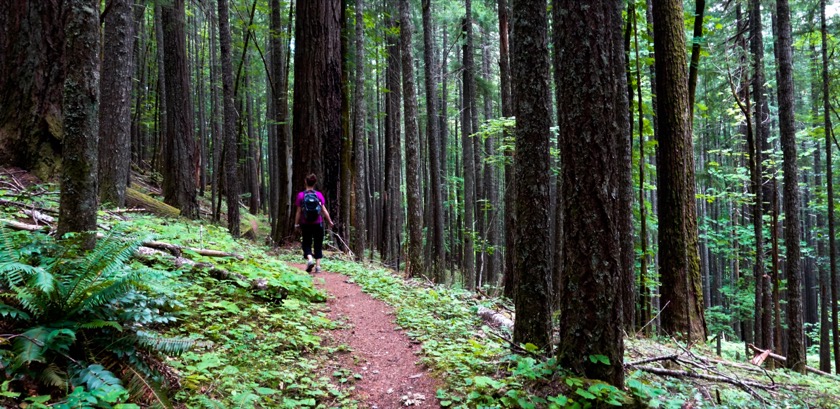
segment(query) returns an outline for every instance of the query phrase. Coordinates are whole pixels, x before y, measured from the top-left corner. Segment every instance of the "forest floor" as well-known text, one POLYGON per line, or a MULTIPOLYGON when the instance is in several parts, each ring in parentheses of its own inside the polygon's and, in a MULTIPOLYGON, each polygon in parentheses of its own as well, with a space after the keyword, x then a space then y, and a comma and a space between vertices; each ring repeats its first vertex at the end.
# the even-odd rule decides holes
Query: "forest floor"
MULTIPOLYGON (((435 395, 439 382, 429 374, 428 368, 418 362, 419 342, 411 340, 395 323, 393 307, 364 293, 358 285, 351 282, 347 276, 324 271, 313 275, 315 286, 328 294, 326 308, 329 318, 338 324, 334 329, 323 331, 324 342, 333 346, 348 345, 348 350, 336 355, 337 362, 331 362, 332 368, 327 368, 331 374, 344 369, 360 374, 361 378, 355 381, 355 389, 352 393, 353 397, 368 408, 388 409, 408 406, 421 407, 440 407, 435 395)), ((304 265, 294 264, 296 268, 305 269, 304 265)))

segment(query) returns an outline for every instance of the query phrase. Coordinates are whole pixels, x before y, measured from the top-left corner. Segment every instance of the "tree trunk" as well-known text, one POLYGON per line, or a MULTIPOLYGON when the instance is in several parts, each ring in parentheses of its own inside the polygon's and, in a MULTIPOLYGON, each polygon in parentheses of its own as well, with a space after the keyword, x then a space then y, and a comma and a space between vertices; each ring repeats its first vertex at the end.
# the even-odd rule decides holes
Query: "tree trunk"
MULTIPOLYGON (((831 304, 831 316, 835 373, 840 373, 840 330, 838 326, 838 298, 840 298, 840 277, 837 272, 836 261, 836 245, 834 219, 834 206, 828 206, 829 262, 829 276, 821 279, 821 286, 822 292, 821 299, 822 305, 831 304), (831 296, 829 297, 827 286, 831 291, 831 296)), ((821 12, 821 27, 823 112, 826 153, 826 169, 827 203, 834 204, 833 193, 832 153, 831 142, 833 130, 830 114, 831 107, 829 97, 828 45, 827 41, 826 0, 821 0, 820 4, 821 12)), ((822 356, 823 344, 821 341, 821 370, 822 368, 822 356)), ((824 307, 823 315, 828 315, 828 310, 824 307)), ((830 372, 830 363, 828 363, 826 372, 830 372)), ((826 318, 822 321, 828 326, 828 319, 826 318)), ((825 349, 828 349, 828 343, 826 339, 825 349)))
POLYGON ((163 189, 165 202, 180 209, 182 216, 192 219, 199 218, 199 210, 196 195, 196 173, 197 167, 194 136, 194 127, 192 103, 189 84, 189 75, 186 57, 185 17, 184 0, 173 0, 172 5, 162 6, 163 39, 165 48, 164 59, 166 78, 167 119, 166 146, 166 161, 163 165, 163 189))
POLYGON ((476 279, 474 245, 473 234, 474 236, 476 189, 475 144, 470 136, 474 131, 472 118, 476 115, 472 111, 475 105, 474 100, 474 63, 472 33, 472 9, 471 0, 465 0, 466 16, 462 23, 462 30, 466 39, 463 48, 463 83, 462 130, 461 134, 464 178, 464 237, 463 241, 464 257, 463 269, 464 287, 469 290, 475 289, 476 279))
POLYGON ((698 247, 698 232, 696 228, 695 187, 687 81, 684 31, 682 2, 677 0, 653 2, 657 82, 656 86, 659 148, 660 147, 658 191, 660 228, 659 233, 662 291, 661 302, 668 305, 662 313, 662 328, 672 334, 681 334, 686 340, 703 340, 707 334, 703 310, 698 247))
POLYGON ((223 138, 224 184, 226 192, 228 208, 227 216, 228 230, 233 237, 240 237, 240 222, 239 195, 240 189, 237 170, 237 159, 238 145, 236 135, 236 114, 234 106, 234 95, 233 70, 231 58, 232 51, 229 12, 227 0, 218 0, 219 22, 219 31, 223 96, 223 138))
POLYGON ((427 274, 423 254, 423 212, 420 175, 421 171, 420 165, 421 159, 419 134, 417 122, 417 96, 415 86, 413 61, 412 42, 413 25, 411 21, 408 0, 400 0, 400 24, 404 114, 405 127, 406 169, 406 187, 408 211, 408 265, 407 272, 410 277, 421 277, 427 274))
POLYGON ((0 66, 0 102, 0 158, 0 162, 32 171, 39 178, 46 180, 59 171, 62 153, 62 97, 65 74, 64 53, 64 8, 55 2, 37 1, 5 1, 0 9, 0 66))
MULTIPOLYGON (((217 37, 218 30, 211 26, 210 35, 210 76, 211 96, 212 102, 211 113, 212 149, 211 208, 216 201, 216 197, 221 195, 221 186, 223 171, 221 165, 222 161, 223 131, 223 115, 219 100, 221 91, 219 87, 220 62, 216 52, 217 48, 217 37)), ((215 8, 209 6, 212 26, 218 25, 215 8)), ((212 220, 219 221, 220 215, 213 211, 212 220)))
POLYGON ((288 123, 288 97, 291 30, 292 26, 292 15, 294 7, 290 5, 287 32, 287 38, 284 43, 281 37, 282 23, 280 17, 280 6, 278 0, 271 0, 271 25, 273 33, 272 40, 272 49, 275 54, 272 66, 272 72, 275 79, 274 83, 275 89, 272 100, 275 105, 275 126, 276 140, 274 153, 276 160, 277 180, 271 182, 277 193, 277 198, 275 219, 272 228, 272 238, 275 245, 279 245, 292 230, 291 211, 292 205, 290 188, 289 159, 290 127, 288 123))
POLYGON ((589 378, 600 379, 618 386, 623 385, 623 310, 627 304, 621 300, 626 296, 623 286, 626 270, 623 249, 625 217, 630 214, 629 202, 614 199, 623 195, 626 167, 623 163, 616 167, 616 161, 629 161, 627 139, 629 131, 628 109, 623 46, 620 29, 622 22, 622 2, 608 0, 584 3, 571 0, 556 2, 563 18, 556 22, 557 35, 566 46, 558 50, 562 64, 557 79, 559 91, 566 97, 559 101, 558 118, 562 160, 564 230, 563 279, 564 294, 574 295, 561 298, 560 325, 561 341, 558 349, 559 361, 563 366, 589 378), (605 355, 610 362, 591 362, 590 356, 605 355))
POLYGON ((398 259, 399 249, 397 243, 401 228, 399 213, 401 200, 399 185, 400 187, 399 166, 401 153, 400 146, 400 77, 400 56, 399 37, 392 33, 397 24, 393 18, 388 21, 389 32, 386 36, 387 65, 386 70, 386 87, 389 91, 385 98, 386 111, 385 126, 384 160, 385 179, 382 224, 382 250, 384 255, 383 260, 388 264, 395 265, 399 270, 398 259))
MULTIPOLYGON (((517 316, 514 327, 513 341, 517 344, 531 343, 540 348, 551 349, 551 289, 550 250, 545 244, 550 239, 548 206, 549 198, 550 134, 551 117, 547 95, 549 88, 549 68, 547 38, 547 10, 545 1, 514 0, 512 10, 512 23, 516 30, 512 40, 512 66, 513 80, 512 87, 516 95, 515 105, 516 125, 516 153, 519 160, 515 161, 516 178, 520 183, 517 190, 516 204, 518 225, 516 226, 515 241, 516 252, 515 271, 519 272, 515 301, 517 316)), ((465 171, 469 171, 470 156, 465 155, 465 171)), ((471 203, 469 195, 465 203, 465 209, 470 209, 471 203)), ((463 133, 464 140, 469 141, 468 133, 463 133)), ((468 251, 467 260, 473 258, 468 251)))
POLYGON ((785 272, 788 283, 788 334, 787 363, 790 368, 803 374, 807 361, 805 350, 803 322, 802 277, 799 220, 799 193, 798 184, 797 149, 795 140, 794 95, 792 65, 792 46, 790 12, 788 0, 777 0, 777 44, 779 120, 780 134, 784 163, 784 195, 786 256, 785 272))
POLYGON ((58 228, 57 233, 59 237, 69 232, 83 233, 83 246, 91 250, 96 243, 98 184, 97 178, 98 162, 99 59, 100 45, 98 10, 98 0, 68 0, 64 43, 65 73, 62 103, 63 109, 63 130, 64 138, 61 174, 61 187, 58 228))
POLYGON ((364 5, 363 0, 356 0, 355 11, 355 60, 356 68, 355 72, 354 121, 354 165, 355 173, 354 178, 355 200, 354 206, 355 214, 351 240, 352 246, 358 260, 364 260, 367 243, 367 211, 368 207, 367 199, 368 195, 366 187, 367 181, 366 176, 367 164, 365 159, 367 150, 366 125, 367 117, 365 95, 365 61, 367 57, 364 47, 364 24, 363 15, 364 5))
POLYGON ((431 238, 433 276, 436 283, 444 283, 444 259, 445 255, 444 228, 444 201, 441 188, 441 162, 446 160, 441 154, 437 99, 437 80, 434 70, 434 58, 435 54, 433 37, 434 33, 431 20, 431 0, 422 0, 424 51, 424 67, 426 102, 427 125, 426 129, 429 148, 431 205, 430 210, 432 214, 431 238))
POLYGON ((337 195, 342 131, 341 122, 342 87, 341 83, 340 4, 333 1, 299 1, 296 15, 294 76, 295 82, 293 101, 293 171, 292 182, 294 186, 302 185, 307 175, 313 173, 317 175, 331 214, 338 208, 337 195))
MULTIPOLYGON (((505 297, 513 298, 516 285, 515 279, 516 275, 514 267, 515 259, 514 255, 515 247, 514 243, 516 223, 515 198, 516 194, 516 182, 512 164, 513 160, 513 153, 509 148, 505 153, 506 158, 504 172, 505 176, 504 207, 504 228, 505 236, 503 281, 505 297)), ((511 84, 510 66, 509 62, 510 58, 508 46, 509 34, 508 9, 507 0, 498 0, 500 48, 500 74, 502 114, 505 118, 513 115, 513 106, 511 84)), ((559 272, 555 271, 553 280, 559 283, 559 272)), ((502 138, 508 138, 507 133, 502 138)))
POLYGON ((129 175, 131 156, 131 105, 132 71, 133 67, 132 54, 134 44, 132 0, 114 0, 110 5, 110 11, 106 14, 105 21, 101 86, 101 102, 109 109, 100 111, 99 140, 99 190, 101 202, 121 208, 125 203, 125 191, 129 175))
MULTIPOLYGON (((349 38, 348 19, 346 15, 347 5, 347 0, 341 0, 341 7, 341 78, 342 89, 341 100, 341 136, 340 155, 340 176, 338 196, 335 202, 338 207, 336 213, 330 213, 338 218, 339 222, 334 228, 341 236, 348 237, 351 220, 351 202, 353 194, 352 180, 353 172, 352 156, 353 152, 353 137, 350 126, 351 122, 350 113, 350 77, 348 64, 349 56, 349 38)), ((345 248, 342 243, 338 248, 345 248)))

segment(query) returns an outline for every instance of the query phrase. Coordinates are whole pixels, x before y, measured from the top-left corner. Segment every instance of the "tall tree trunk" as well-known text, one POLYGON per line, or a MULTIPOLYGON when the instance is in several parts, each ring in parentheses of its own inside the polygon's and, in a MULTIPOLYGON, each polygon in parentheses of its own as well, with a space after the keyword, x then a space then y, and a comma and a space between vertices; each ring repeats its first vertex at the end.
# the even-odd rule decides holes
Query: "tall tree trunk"
POLYGON ((64 139, 61 175, 61 188, 57 234, 60 237, 69 232, 83 233, 83 247, 90 249, 94 247, 98 204, 98 182, 97 178, 98 162, 99 58, 100 44, 98 10, 98 0, 67 0, 67 18, 64 28, 64 66, 65 74, 62 102, 63 110, 63 131, 64 139))
POLYGON ((473 239, 475 219, 476 187, 475 146, 473 139, 470 135, 474 132, 472 119, 475 115, 473 109, 475 105, 474 96, 475 87, 472 24, 472 9, 471 0, 465 0, 466 15, 462 23, 462 27, 466 40, 463 47, 463 79, 462 136, 462 145, 464 180, 464 263, 463 268, 465 288, 469 290, 475 289, 476 279, 474 245, 473 239))
POLYGON ((129 176, 131 153, 131 105, 132 71, 133 67, 132 54, 134 44, 132 0, 114 0, 110 5, 110 9, 105 18, 104 43, 100 98, 107 110, 100 111, 99 140, 99 190, 101 202, 120 207, 125 206, 125 191, 129 176))
POLYGON ((661 302, 667 305, 662 313, 662 328, 670 334, 680 334, 689 340, 705 340, 706 330, 703 308, 696 221, 694 167, 688 95, 682 1, 675 0, 653 2, 657 83, 656 84, 658 128, 657 133, 660 147, 658 197, 660 203, 659 216, 660 221, 659 236, 662 287, 661 302))
POLYGON ((415 87, 412 45, 413 26, 409 9, 408 0, 400 0, 400 23, 402 70, 405 131, 406 165, 406 185, 408 212, 408 275, 412 277, 421 277, 427 274, 423 254, 423 208, 420 175, 421 171, 420 166, 421 161, 420 142, 417 120, 417 95, 415 87))
POLYGON ((703 24, 705 8, 705 0, 695 0, 695 7, 694 22, 691 57, 690 61, 688 82, 689 102, 689 113, 693 121, 697 79, 699 70, 699 63, 701 44, 703 37, 703 24))
POLYGON ((341 79, 340 3, 323 0, 299 2, 296 16, 294 76, 295 80, 293 103, 293 185, 302 184, 309 172, 318 175, 330 211, 337 216, 337 201, 342 128, 341 121, 342 88, 341 79))
POLYGON ((584 3, 573 0, 555 2, 560 7, 562 17, 555 25, 557 34, 566 46, 556 51, 563 63, 557 81, 564 99, 557 102, 563 106, 558 111, 559 132, 562 142, 563 213, 567 222, 564 227, 563 286, 565 293, 575 296, 562 297, 560 326, 561 340, 558 350, 559 363, 589 378, 600 379, 619 386, 624 384, 622 327, 625 290, 622 286, 626 270, 622 245, 625 214, 630 214, 629 202, 613 199, 623 194, 625 165, 616 166, 615 161, 629 161, 626 139, 629 133, 626 81, 623 62, 625 58, 620 28, 622 23, 622 2, 607 0, 584 3), (592 355, 606 356, 610 363, 590 361, 592 355))
POLYGON ((219 15, 219 35, 220 43, 224 117, 223 126, 224 183, 226 191, 228 208, 227 219, 229 232, 234 237, 239 237, 240 233, 239 184, 237 169, 237 158, 238 146, 236 134, 236 114, 234 106, 234 97, 233 70, 231 58, 232 51, 229 12, 227 0, 217 0, 219 15))
MULTIPOLYGON (((498 217, 501 213, 498 195, 498 169, 493 163, 485 163, 483 180, 485 197, 487 202, 484 206, 483 217, 485 221, 485 241, 486 245, 482 255, 484 259, 483 268, 486 278, 481 281, 495 287, 497 282, 499 259, 497 250, 499 243, 499 229, 498 217)), ((482 69, 485 80, 489 82, 491 78, 490 65, 490 48, 487 30, 482 27, 482 69)), ((482 96, 484 102, 485 120, 489 121, 493 117, 491 92, 489 88, 484 86, 482 96)), ((484 142, 485 157, 490 158, 496 156, 496 135, 486 135, 484 142)))
MULTIPOLYGON (((630 117, 632 101, 632 94, 628 90, 633 89, 628 86, 630 79, 626 77, 624 64, 626 54, 629 65, 629 52, 625 53, 624 46, 620 34, 621 21, 618 21, 615 42, 611 51, 616 51, 621 58, 614 60, 615 68, 622 78, 617 85, 623 92, 619 94, 613 94, 622 99, 625 109, 616 111, 619 129, 622 133, 619 141, 618 160, 621 166, 619 174, 619 209, 617 213, 619 220, 621 274, 619 278, 619 285, 622 291, 619 298, 624 304, 622 309, 623 315, 623 324, 628 332, 632 331, 635 323, 635 277, 634 273, 635 259, 635 245, 633 237, 634 228, 632 206, 634 193, 633 188, 632 165, 632 135, 630 117)), ((608 9, 607 13, 611 13, 612 9, 608 9)))
POLYGON ((648 254, 648 240, 645 189, 645 177, 646 169, 644 127, 644 113, 642 95, 642 86, 639 43, 638 38, 638 20, 634 6, 632 16, 634 24, 634 43, 636 62, 636 78, 638 105, 639 161, 639 190, 640 238, 641 255, 640 259, 639 318, 636 324, 645 328, 646 334, 650 334, 650 327, 648 323, 652 314, 650 300, 650 286, 647 275, 649 259, 648 254))
MULTIPOLYGON (((564 233, 563 188, 563 177, 557 177, 555 182, 556 208, 554 214, 554 258, 552 276, 552 287, 553 295, 552 304, 554 309, 559 309, 563 294, 562 284, 564 261, 564 241, 563 237, 564 233)), ((554 50, 553 55, 553 70, 555 85, 556 114, 559 121, 562 114, 561 110, 565 109, 565 105, 561 103, 564 98, 560 84, 562 80, 563 70, 563 61, 561 61, 561 50, 564 46, 558 27, 564 23, 560 20, 564 17, 560 14, 566 8, 562 0, 552 0, 552 45, 554 50)), ((562 152, 562 138, 558 134, 557 143, 557 149, 562 152)), ((558 165, 562 169, 562 161, 558 165)))
POLYGON ((46 180, 59 171, 62 153, 62 99, 65 74, 64 54, 65 50, 64 9, 58 2, 35 1, 5 1, 0 9, 0 63, 0 106, 0 163, 16 166, 32 171, 36 176, 46 180))
POLYGON ((777 26, 778 92, 780 137, 783 151, 784 167, 784 195, 786 256, 785 271, 788 282, 788 336, 787 363, 790 368, 803 374, 807 363, 805 351, 803 322, 802 279, 799 220, 799 200, 797 154, 797 149, 795 141, 794 98, 792 63, 792 46, 790 12, 788 0, 777 0, 777 26))
POLYGON ((433 275, 435 282, 440 283, 444 282, 444 259, 445 255, 444 228, 444 200, 441 188, 441 161, 447 159, 441 157, 440 136, 437 103, 438 99, 436 74, 434 68, 434 59, 435 55, 431 11, 431 0, 422 0, 424 51, 424 67, 426 102, 427 125, 426 129, 429 148, 431 205, 432 219, 431 238, 433 275))
MULTIPOLYGON (((513 0, 512 23, 516 30, 512 40, 512 72, 518 74, 513 76, 512 88, 516 94, 515 106, 516 124, 516 152, 519 159, 515 161, 516 178, 521 182, 517 191, 517 219, 520 223, 516 226, 515 241, 516 252, 515 271, 519 272, 515 301, 517 316, 514 327, 513 341, 517 344, 531 343, 540 348, 551 348, 551 272, 549 260, 549 248, 543 244, 549 241, 549 217, 547 204, 549 200, 550 133, 551 117, 547 95, 549 88, 549 68, 547 38, 547 10, 545 1, 513 0)), ((469 210, 471 203, 468 197, 464 207, 469 210)), ((465 163, 472 159, 465 155, 465 163)), ((470 140, 464 132, 464 140, 470 140)))
POLYGON ((366 125, 367 117, 365 95, 365 61, 367 57, 364 47, 364 22, 363 15, 364 5, 363 0, 356 0, 355 11, 355 70, 354 123, 354 139, 353 143, 354 153, 354 178, 355 200, 354 206, 355 212, 353 230, 353 235, 351 239, 352 246, 358 260, 364 260, 367 243, 367 201, 366 176, 367 164, 365 159, 367 150, 366 125))
MULTIPOLYGON (((514 266, 515 260, 514 253, 515 247, 514 243, 516 223, 515 199, 516 195, 516 182, 512 164, 513 152, 509 149, 505 151, 506 160, 504 169, 505 179, 504 202, 504 232, 505 232, 503 281, 504 289, 503 293, 506 297, 513 298, 516 285, 515 279, 516 275, 514 266)), ((513 106, 511 85, 509 45, 509 25, 507 0, 498 0, 500 48, 500 56, 499 60, 502 110, 502 115, 507 118, 513 116, 513 106)), ((552 279, 557 282, 559 277, 552 279)), ((502 137, 507 138, 507 132, 502 137)), ((556 271, 552 274, 559 275, 556 271)))
MULTIPOLYGON (((216 10, 211 5, 210 10, 210 18, 212 21, 210 32, 210 76, 211 96, 212 102, 211 113, 212 151, 211 208, 216 201, 216 197, 221 195, 221 189, 223 170, 221 167, 222 160, 223 130, 223 119, 222 108, 219 101, 221 92, 219 83, 220 63, 217 53, 217 36, 218 30, 216 27, 218 23, 216 16, 216 10)), ((214 211, 212 217, 213 221, 219 221, 220 215, 214 211)))
POLYGON ((196 193, 196 173, 197 167, 195 147, 193 113, 186 54, 185 17, 184 0, 173 0, 172 4, 162 7, 163 40, 165 49, 164 58, 166 81, 167 119, 166 146, 166 162, 164 166, 163 192, 165 202, 180 209, 181 216, 193 219, 199 218, 199 211, 196 193))
POLYGON ((290 126, 288 122, 288 103, 289 69, 290 58, 289 54, 291 37, 293 4, 289 6, 289 13, 286 37, 284 41, 281 32, 283 28, 280 16, 280 6, 278 0, 272 0, 271 5, 272 48, 276 54, 272 66, 275 90, 272 100, 275 105, 274 127, 276 135, 275 149, 273 153, 276 159, 277 181, 272 181, 272 186, 277 190, 277 199, 275 219, 272 228, 272 238, 275 245, 279 245, 292 230, 291 211, 289 160, 290 126))
MULTIPOLYGON (((828 56, 826 9, 826 0, 821 0, 820 4, 821 12, 821 37, 823 112, 826 154, 826 171, 827 203, 832 204, 828 206, 829 262, 829 277, 820 278, 822 291, 821 301, 823 305, 831 304, 831 316, 835 372, 840 374, 840 329, 838 329, 838 298, 840 298, 840 278, 837 271, 836 262, 836 244, 834 220, 834 206, 832 160, 832 151, 831 142, 833 130, 830 114, 828 56), (830 280, 831 298, 827 292, 830 280)), ((822 367, 822 353, 823 347, 828 350, 828 340, 820 343, 821 359, 821 369, 822 367)), ((827 316, 829 311, 824 307, 823 315, 827 316)), ((826 317, 823 321, 826 327, 829 325, 826 317)), ((826 372, 830 371, 830 363, 826 363, 827 368, 826 372)))
MULTIPOLYGON (((751 0, 750 7, 751 52, 753 59, 753 80, 752 85, 755 110, 754 121, 756 134, 755 160, 758 184, 761 188, 756 197, 756 201, 761 203, 762 208, 753 217, 758 217, 759 221, 763 220, 763 215, 768 209, 769 201, 767 197, 770 185, 764 176, 762 151, 767 150, 769 146, 769 110, 766 97, 764 67, 764 48, 762 32, 760 0, 751 0)), ((762 254, 761 261, 757 257, 756 262, 760 264, 760 271, 756 269, 756 297, 761 296, 761 301, 756 300, 756 314, 762 318, 756 321, 756 332, 761 334, 761 339, 757 340, 763 348, 774 349, 774 343, 772 325, 772 301, 770 288, 771 284, 769 275, 764 271, 764 244, 757 234, 756 239, 757 253, 762 254)))
MULTIPOLYGON (((353 154, 353 137, 350 126, 351 122, 350 113, 350 75, 348 63, 349 59, 349 35, 347 11, 347 0, 341 0, 341 7, 341 78, 342 89, 341 100, 341 125, 342 129, 340 151, 340 179, 337 199, 335 203, 339 208, 334 214, 340 221, 334 228, 341 236, 348 237, 351 220, 351 202, 353 194, 352 180, 353 172, 352 158, 353 154)), ((339 248, 345 248, 342 244, 339 248)))
MULTIPOLYGON (((387 66, 386 71, 386 88, 390 91, 386 94, 385 103, 386 107, 384 152, 385 156, 385 195, 383 204, 384 212, 382 218, 383 226, 382 249, 384 253, 383 260, 399 269, 397 261, 399 249, 397 243, 401 228, 399 213, 401 199, 400 190, 399 164, 400 160, 400 95, 400 55, 399 38, 391 29, 386 37, 387 66)), ((388 21, 388 27, 393 30, 396 26, 396 22, 393 18, 388 21)))
MULTIPOLYGON (((248 73, 249 69, 246 67, 245 80, 245 84, 246 93, 245 98, 247 125, 248 154, 247 156, 249 191, 250 191, 249 212, 254 215, 258 214, 260 205, 259 165, 260 159, 258 145, 259 137, 254 128, 254 119, 253 94, 251 91, 251 77, 248 73)), ((247 56, 246 61, 251 60, 247 56)))

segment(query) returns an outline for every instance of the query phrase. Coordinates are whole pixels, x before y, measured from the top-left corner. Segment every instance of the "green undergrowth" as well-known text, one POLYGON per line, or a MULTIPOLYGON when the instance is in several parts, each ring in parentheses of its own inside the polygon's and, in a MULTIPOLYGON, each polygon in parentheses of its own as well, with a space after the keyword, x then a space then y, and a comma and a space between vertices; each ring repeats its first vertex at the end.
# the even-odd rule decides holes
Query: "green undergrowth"
MULTIPOLYGON (((840 408, 840 383, 831 378, 798 375, 785 370, 778 370, 771 373, 745 372, 723 364, 708 364, 712 372, 735 380, 742 379, 774 385, 769 391, 753 388, 746 389, 729 383, 703 381, 689 377, 677 378, 655 375, 639 370, 628 369, 624 388, 619 389, 603 383, 574 376, 558 366, 555 359, 540 356, 532 345, 521 346, 531 353, 511 354, 509 342, 499 339, 510 335, 485 326, 475 313, 479 303, 491 308, 495 302, 491 300, 478 301, 467 291, 439 286, 431 287, 422 282, 403 279, 384 269, 343 261, 334 260, 323 263, 327 270, 346 274, 366 292, 394 307, 396 311, 396 322, 414 339, 422 343, 421 362, 429 366, 444 384, 437 393, 441 406, 463 408, 590 408, 601 407, 678 408, 840 408)), ((625 362, 681 352, 681 348, 670 340, 638 338, 628 338, 625 343, 625 362)), ((710 357, 714 355, 711 346, 695 345, 690 349, 699 355, 710 357)), ((601 356, 590 356, 593 363, 606 358, 601 356)), ((730 350, 744 345, 732 343, 726 347, 730 350)), ((702 372, 694 368, 688 372, 702 372)))

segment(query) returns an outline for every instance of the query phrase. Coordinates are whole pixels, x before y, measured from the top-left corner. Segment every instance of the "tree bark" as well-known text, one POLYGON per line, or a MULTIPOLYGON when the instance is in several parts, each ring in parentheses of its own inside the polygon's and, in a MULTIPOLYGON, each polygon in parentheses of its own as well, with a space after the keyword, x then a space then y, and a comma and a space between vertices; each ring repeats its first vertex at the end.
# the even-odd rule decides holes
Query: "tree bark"
POLYGON ((473 241, 475 218, 476 186, 475 147, 471 135, 474 131, 472 118, 476 115, 472 111, 475 105, 474 100, 474 64, 472 34, 472 9, 471 0, 465 0, 466 15, 462 23, 462 30, 466 39, 463 48, 463 85, 462 128, 461 137, 463 161, 464 199, 464 225, 463 252, 464 260, 463 267, 464 287, 469 290, 475 289, 476 283, 474 240, 473 241))
POLYGON ((356 68, 355 72, 354 121, 354 164, 355 214, 351 242, 354 251, 358 260, 364 260, 367 243, 367 230, 368 226, 367 217, 368 195, 366 187, 367 182, 366 163, 367 142, 366 133, 367 109, 365 97, 365 61, 367 57, 364 47, 364 0, 356 0, 355 11, 355 60, 356 68))
MULTIPOLYGON (((835 373, 840 373, 840 328, 838 328, 838 298, 840 298, 840 278, 837 271, 835 227, 834 222, 834 205, 829 205, 828 210, 829 258, 829 276, 821 279, 821 288, 823 288, 821 299, 823 305, 830 302, 831 308, 831 328, 832 332, 835 373), (826 287, 830 287, 831 293, 830 298, 826 287)), ((823 112, 826 153, 826 171, 827 203, 834 204, 833 192, 832 151, 831 144, 833 129, 830 114, 828 56, 826 10, 826 0, 821 0, 820 4, 821 12, 821 37, 822 51, 821 55, 822 69, 823 112)), ((829 315, 825 307, 822 315, 829 315)), ((822 361, 823 342, 820 347, 822 361)), ((830 371, 830 366, 828 362, 826 372, 830 371)), ((825 349, 828 349, 828 343, 826 339, 825 349)), ((827 317, 823 322, 828 326, 827 317)))
POLYGON ((386 36, 387 65, 386 70, 386 87, 388 91, 385 97, 386 110, 384 144, 384 164, 385 178, 382 223, 382 242, 381 247, 384 255, 383 260, 388 264, 394 265, 399 269, 398 254, 400 250, 397 244, 402 227, 400 214, 401 210, 400 181, 401 144, 400 139, 400 99, 401 95, 400 76, 400 57, 399 36, 392 34, 397 22, 391 18, 388 22, 389 32, 386 36))
MULTIPOLYGON (((520 183, 517 190, 516 203, 518 225, 516 226, 515 241, 516 254, 515 271, 519 272, 515 297, 517 316, 514 327, 514 344, 532 343, 540 348, 550 348, 551 334, 551 277, 549 248, 545 245, 549 240, 549 220, 548 207, 549 197, 550 135, 551 117, 547 95, 549 87, 549 68, 547 38, 547 6, 545 1, 513 0, 512 23, 515 28, 512 44, 512 67, 513 79, 512 88, 515 92, 516 138, 516 154, 519 159, 515 161, 516 178, 520 183)), ((466 196, 465 209, 471 208, 470 196, 466 196)), ((472 158, 465 154, 465 166, 472 158)), ((471 254, 467 252, 467 260, 472 259, 471 254)), ((464 140, 470 140, 464 132, 464 140)), ((470 170, 467 164, 465 171, 470 170)))
POLYGON ((294 76, 295 82, 293 101, 293 167, 292 182, 295 186, 302 185, 308 173, 317 174, 331 214, 338 215, 338 188, 342 131, 341 116, 342 94, 341 73, 340 2, 321 0, 299 2, 296 15, 294 76))
POLYGON ((115 0, 109 5, 110 9, 105 18, 102 71, 100 93, 101 103, 109 109, 99 111, 99 166, 100 200, 113 206, 123 207, 125 203, 125 191, 129 176, 131 157, 131 98, 133 62, 132 57, 134 42, 132 0, 115 0))
POLYGON ((431 11, 431 0, 422 0, 422 9, 424 48, 424 66, 426 101, 427 125, 426 129, 429 148, 431 205, 432 218, 431 235, 433 277, 436 283, 444 283, 444 263, 445 252, 444 231, 444 201, 441 186, 441 179, 443 175, 441 171, 441 162, 447 159, 441 156, 440 137, 437 100, 438 96, 436 73, 434 69, 435 57, 431 11))
POLYGON ((99 56, 100 44, 98 10, 99 1, 94 0, 67 0, 67 18, 64 30, 65 77, 62 102, 63 110, 63 149, 58 231, 59 238, 69 232, 83 233, 83 248, 92 249, 96 241, 95 235, 98 205, 98 183, 97 176, 98 164, 99 56))
POLYGON ((236 114, 234 106, 234 96, 233 69, 231 59, 232 50, 229 12, 227 0, 218 0, 219 22, 219 34, 221 58, 221 65, 223 96, 223 140, 224 184, 226 192, 228 208, 227 216, 228 230, 233 237, 239 237, 240 233, 239 183, 237 171, 237 159, 238 145, 236 135, 236 114))
POLYGON ((654 48, 657 57, 655 63, 657 79, 656 85, 658 129, 660 155, 658 164, 660 181, 658 185, 659 215, 660 222, 659 237, 662 288, 661 303, 669 305, 662 313, 662 328, 669 333, 690 340, 703 340, 707 334, 703 310, 696 217, 694 167, 689 106, 682 2, 677 0, 654 1, 652 5, 655 37, 654 48))
POLYGON ((184 0, 173 0, 171 5, 162 6, 163 39, 165 48, 164 59, 166 78, 167 121, 166 144, 166 161, 163 165, 163 189, 165 202, 180 209, 182 216, 192 219, 200 217, 196 193, 197 162, 195 149, 193 112, 186 55, 185 19, 184 0))
POLYGON ((565 46, 557 50, 562 64, 556 80, 562 99, 558 101, 558 120, 561 148, 563 191, 562 211, 564 216, 563 291, 571 296, 561 298, 560 342, 558 350, 559 363, 588 378, 600 379, 617 386, 624 384, 622 323, 624 319, 626 267, 623 250, 625 219, 630 213, 629 202, 615 200, 625 189, 629 145, 625 140, 629 135, 628 109, 624 46, 621 38, 622 2, 617 0, 590 1, 585 4, 574 0, 555 1, 563 17, 554 24, 558 36, 565 46), (591 362, 590 356, 606 356, 609 362, 591 362))
POLYGON ((400 0, 400 25, 404 113, 405 130, 406 168, 406 186, 408 213, 408 265, 407 272, 410 277, 422 277, 427 273, 423 254, 423 208, 420 175, 421 171, 421 162, 420 141, 417 120, 417 95, 415 87, 412 45, 413 26, 409 9, 408 0, 400 0))
MULTIPOLYGON (((513 298, 516 286, 515 279, 516 275, 514 267, 515 261, 514 253, 515 249, 514 243, 516 220, 515 202, 516 190, 516 181, 513 169, 513 152, 509 149, 504 153, 506 158, 504 171, 505 177, 504 204, 504 230, 505 234, 503 282, 504 288, 503 292, 506 297, 513 298)), ((511 85, 509 45, 509 30, 508 5, 507 0, 498 0, 500 48, 500 76, 502 111, 503 117, 511 117, 513 113, 513 106, 511 85)), ((508 134, 504 134, 502 138, 507 138, 508 134)), ((559 275, 556 271, 552 274, 559 275)), ((553 280, 559 280, 559 276, 553 280)))
POLYGON ((787 361, 788 367, 803 374, 807 363, 804 339, 803 318, 801 252, 800 245, 799 193, 798 184, 797 150, 795 138, 794 99, 792 60, 792 46, 790 12, 788 0, 777 0, 777 44, 779 123, 784 165, 784 185, 785 235, 786 252, 785 271, 788 282, 788 336, 787 361))

